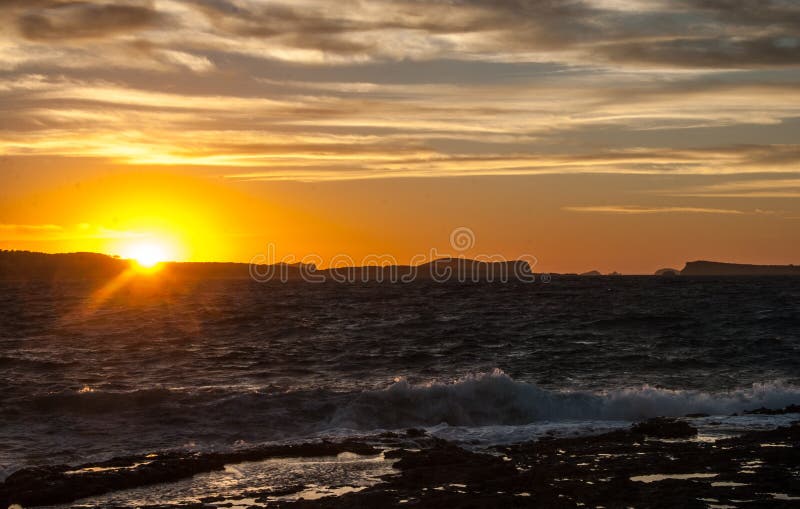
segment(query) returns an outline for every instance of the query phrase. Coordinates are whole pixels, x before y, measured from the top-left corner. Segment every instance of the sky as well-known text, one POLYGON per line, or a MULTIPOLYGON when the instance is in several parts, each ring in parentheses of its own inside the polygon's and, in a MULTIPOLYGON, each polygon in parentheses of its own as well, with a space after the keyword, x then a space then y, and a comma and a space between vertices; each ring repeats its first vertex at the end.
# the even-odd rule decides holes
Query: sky
POLYGON ((796 0, 390 0, 4 0, 0 2, 0 248, 51 252, 95 251, 124 256, 143 243, 157 244, 169 259, 192 261, 247 261, 272 249, 277 259, 316 257, 323 267, 341 254, 357 263, 368 256, 388 255, 403 264, 422 254, 535 258, 535 271, 648 273, 698 259, 771 264, 800 263, 800 2, 796 0), (450 233, 467 227, 474 237, 467 250, 452 250, 450 233))

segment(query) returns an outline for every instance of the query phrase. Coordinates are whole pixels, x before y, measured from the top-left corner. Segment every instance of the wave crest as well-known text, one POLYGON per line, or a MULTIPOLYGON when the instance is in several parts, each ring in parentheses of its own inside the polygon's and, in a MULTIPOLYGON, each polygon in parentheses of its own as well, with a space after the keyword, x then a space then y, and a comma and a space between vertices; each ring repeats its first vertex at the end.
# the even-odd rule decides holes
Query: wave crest
POLYGON ((361 393, 334 414, 332 426, 358 429, 390 429, 417 426, 433 426, 443 423, 453 426, 520 425, 544 421, 587 420, 617 420, 634 421, 657 416, 681 416, 693 413, 724 415, 760 407, 781 408, 800 401, 800 388, 783 384, 779 382, 756 384, 751 388, 721 393, 681 390, 670 390, 648 386, 599 392, 581 391, 550 391, 533 384, 516 381, 497 368, 493 372, 469 376, 450 384, 435 383, 414 386, 403 379, 382 390, 361 393))

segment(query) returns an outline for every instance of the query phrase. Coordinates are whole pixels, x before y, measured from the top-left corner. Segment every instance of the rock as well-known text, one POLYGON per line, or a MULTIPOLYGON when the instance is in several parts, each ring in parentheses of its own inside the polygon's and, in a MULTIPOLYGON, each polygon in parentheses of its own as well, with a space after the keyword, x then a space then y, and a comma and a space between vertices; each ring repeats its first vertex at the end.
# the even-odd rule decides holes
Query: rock
POLYGON ((763 407, 757 409, 744 412, 744 414, 759 415, 782 415, 794 413, 800 413, 800 405, 793 404, 787 406, 782 409, 770 409, 763 407))
POLYGON ((697 435, 697 429, 693 427, 686 422, 671 418, 657 417, 636 424, 630 429, 633 433, 645 435, 658 438, 685 438, 692 437, 697 435))
MULTIPOLYGON (((554 438, 496 448, 503 463, 455 447, 437 438, 421 450, 403 452, 401 461, 395 464, 401 475, 386 476, 385 482, 357 493, 311 501, 287 502, 275 505, 281 509, 336 509, 397 507, 469 509, 524 507, 573 508, 577 506, 596 507, 708 507, 702 498, 714 498, 727 502, 734 498, 748 498, 757 506, 772 507, 776 503, 767 490, 778 490, 792 497, 799 493, 792 483, 800 455, 794 448, 800 438, 800 428, 794 427, 755 433, 724 441, 724 448, 707 442, 642 440, 642 435, 626 430, 586 437, 554 438), (754 473, 740 473, 741 461, 763 461, 763 466, 754 473), (636 477, 661 473, 666 479, 643 483, 636 477), (679 476, 694 473, 712 473, 712 477, 683 480, 679 476), (758 445, 765 442, 786 443, 787 448, 765 448, 758 445), (724 485, 714 486, 720 480, 724 485)), ((664 427, 681 421, 661 419, 648 424, 664 427)))
POLYGON ((0 508, 15 504, 27 506, 66 504, 78 499, 130 488, 185 479, 200 473, 222 470, 225 465, 271 458, 331 456, 346 452, 363 455, 378 455, 381 451, 368 444, 351 439, 340 442, 321 442, 257 447, 252 449, 226 453, 201 453, 195 454, 163 453, 152 459, 143 456, 119 457, 104 462, 83 464, 76 466, 60 465, 22 469, 10 475, 0 486, 0 508))
MULTIPOLYGON (((730 505, 732 500, 749 500, 746 507, 793 507, 800 491, 796 476, 800 463, 800 424, 769 430, 751 432, 714 443, 688 440, 643 440, 644 436, 663 436, 694 429, 677 419, 658 418, 639 423, 630 430, 618 430, 598 435, 546 439, 499 447, 485 453, 466 450, 442 439, 428 436, 398 442, 394 437, 385 438, 382 444, 403 447, 385 456, 399 459, 394 465, 396 472, 383 477, 381 482, 356 492, 316 499, 274 499, 282 494, 299 493, 303 485, 246 493, 247 497, 274 509, 368 509, 412 506, 417 509, 479 509, 543 507, 558 509, 579 507, 705 508, 709 505, 703 499, 718 499, 721 505, 730 505), (750 471, 742 471, 743 463, 757 463, 761 466, 750 471), (785 503, 774 498, 774 492, 789 497, 785 503), (768 442, 782 447, 763 447, 768 442)), ((356 449, 372 447, 366 444, 322 442, 296 447, 259 448, 236 459, 274 454, 317 454, 345 448, 356 449)), ((224 499, 209 497, 206 502, 152 505, 142 509, 211 509, 224 499)), ((178 456, 165 453, 158 457, 168 461, 198 457, 203 455, 178 456)), ((8 487, 0 482, 0 504, 8 501, 8 487)), ((117 460, 115 466, 131 466, 124 461, 117 460)), ((28 478, 35 479, 33 469, 28 469, 28 478)), ((38 485, 41 490, 51 489, 46 483, 38 485)), ((117 476, 106 471, 103 476, 117 476)), ((48 474, 48 468, 37 472, 48 474)), ((57 473, 60 467, 50 467, 57 473)))

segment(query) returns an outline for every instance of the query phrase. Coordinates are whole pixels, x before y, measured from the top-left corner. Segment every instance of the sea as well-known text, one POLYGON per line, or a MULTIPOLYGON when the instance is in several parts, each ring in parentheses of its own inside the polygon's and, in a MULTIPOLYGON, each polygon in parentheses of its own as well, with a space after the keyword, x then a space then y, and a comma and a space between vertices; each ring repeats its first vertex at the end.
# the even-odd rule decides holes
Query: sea
POLYGON ((223 451, 263 444, 365 436, 389 430, 419 429, 474 449, 546 436, 596 433, 655 416, 710 415, 700 420, 701 434, 725 434, 753 428, 768 428, 787 416, 743 415, 744 410, 800 404, 800 278, 554 277, 548 282, 442 283, 421 280, 407 283, 259 282, 243 279, 180 280, 145 276, 120 288, 86 281, 0 282, 0 481, 18 469, 39 465, 75 464, 155 451, 223 451))

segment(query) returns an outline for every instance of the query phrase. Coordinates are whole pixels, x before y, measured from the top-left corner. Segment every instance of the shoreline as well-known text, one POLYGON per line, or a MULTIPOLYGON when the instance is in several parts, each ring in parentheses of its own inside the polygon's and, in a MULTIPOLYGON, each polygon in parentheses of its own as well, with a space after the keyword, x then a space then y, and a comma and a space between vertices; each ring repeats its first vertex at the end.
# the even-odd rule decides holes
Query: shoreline
MULTIPOLYGON (((473 451, 415 428, 403 433, 388 432, 365 438, 260 447, 225 453, 162 453, 114 458, 107 461, 74 466, 60 465, 21 469, 0 483, 0 507, 16 504, 27 507, 81 502, 81 507, 107 507, 100 496, 133 488, 171 485, 181 480, 190 483, 197 474, 223 472, 231 466, 284 459, 340 457, 382 463, 384 473, 371 484, 334 486, 315 494, 313 479, 287 486, 253 488, 240 493, 220 493, 174 503, 145 504, 140 507, 209 509, 219 507, 339 508, 362 507, 629 507, 788 507, 800 501, 800 421, 767 431, 755 431, 712 441, 698 440, 690 419, 653 418, 625 429, 594 435, 564 438, 548 438, 473 451)), ((778 411, 759 408, 756 413, 797 413, 796 405, 778 411)))

